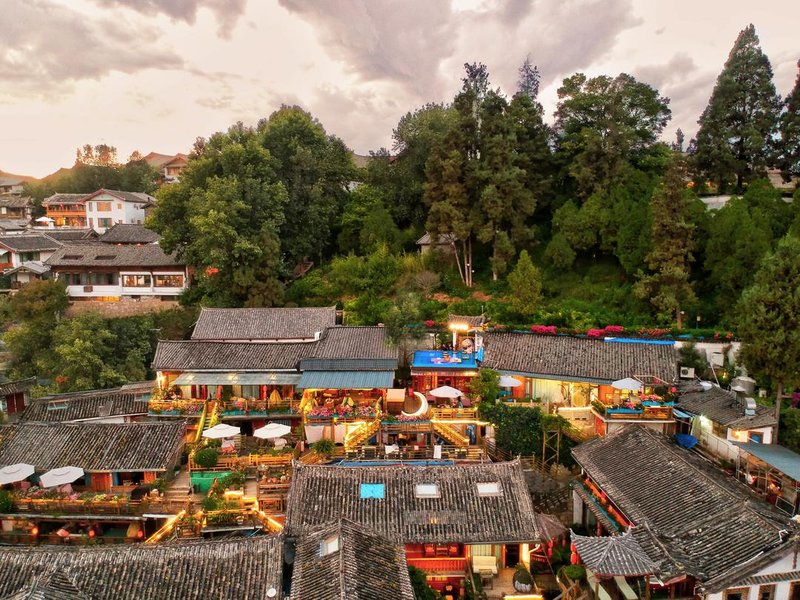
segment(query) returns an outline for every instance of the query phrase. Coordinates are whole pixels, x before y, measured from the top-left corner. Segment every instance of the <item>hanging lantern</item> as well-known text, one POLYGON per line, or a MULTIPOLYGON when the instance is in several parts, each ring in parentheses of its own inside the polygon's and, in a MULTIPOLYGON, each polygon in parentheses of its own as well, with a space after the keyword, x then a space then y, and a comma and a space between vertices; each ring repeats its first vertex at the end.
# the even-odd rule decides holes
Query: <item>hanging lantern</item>
POLYGON ((575 565, 579 564, 580 560, 579 556, 577 552, 573 551, 570 558, 570 564, 575 565))

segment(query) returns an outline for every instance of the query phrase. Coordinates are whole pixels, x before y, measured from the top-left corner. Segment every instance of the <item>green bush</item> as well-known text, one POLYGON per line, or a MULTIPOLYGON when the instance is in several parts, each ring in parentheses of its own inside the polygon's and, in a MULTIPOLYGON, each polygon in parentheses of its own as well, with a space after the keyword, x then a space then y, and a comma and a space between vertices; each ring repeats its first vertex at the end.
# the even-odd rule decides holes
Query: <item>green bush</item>
POLYGON ((413 566, 409 566, 409 574, 414 594, 415 600, 438 600, 441 596, 428 585, 425 573, 424 571, 413 566))
POLYGON ((335 441, 328 439, 322 439, 312 444, 313 450, 322 455, 329 457, 334 453, 335 449, 335 441))
POLYGON ((517 582, 526 585, 533 585, 534 581, 530 571, 526 568, 524 564, 521 563, 517 565, 513 579, 517 582))
POLYGON ((209 495, 203 499, 201 503, 202 507, 205 511, 212 511, 221 510, 225 504, 223 500, 217 496, 209 495))
POLYGON ((585 568, 579 565, 569 565, 564 567, 564 574, 568 577, 574 581, 582 580, 586 575, 585 568))
POLYGON ((237 489, 243 487, 245 483, 246 477, 245 471, 241 470, 239 471, 235 471, 221 478, 219 481, 220 486, 225 489, 237 489))
POLYGON ((13 508, 13 496, 9 491, 5 490, 0 490, 0 513, 8 513, 12 512, 13 508))
POLYGON ((219 455, 219 453, 215 448, 207 447, 195 453, 194 458, 195 463, 204 468, 212 468, 216 466, 219 455))

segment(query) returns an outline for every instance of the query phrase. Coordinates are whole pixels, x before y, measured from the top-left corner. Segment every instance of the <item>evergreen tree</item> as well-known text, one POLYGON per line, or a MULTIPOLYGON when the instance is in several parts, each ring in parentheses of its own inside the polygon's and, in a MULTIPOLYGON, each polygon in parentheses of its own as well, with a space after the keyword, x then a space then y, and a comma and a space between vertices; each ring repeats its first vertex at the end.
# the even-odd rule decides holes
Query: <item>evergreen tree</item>
MULTIPOLYGON (((755 276, 754 284, 743 293, 739 306, 739 333, 742 340, 740 355, 749 372, 759 377, 768 378, 776 394, 775 413, 779 420, 785 388, 800 387, 800 330, 797 326, 800 314, 800 239, 790 235, 782 239, 775 252, 765 258, 755 276)), ((773 443, 777 443, 777 429, 773 443)))
POLYGON ((538 97, 540 82, 540 74, 536 65, 531 65, 530 58, 528 55, 519 70, 519 77, 516 95, 523 95, 527 97, 531 100, 536 101, 538 97))
MULTIPOLYGON (((785 180, 789 181, 790 177, 800 177, 800 72, 798 73, 794 87, 784 102, 784 112, 780 115, 779 128, 780 137, 777 143, 777 161, 785 180)), ((800 61, 798 61, 798 67, 800 71, 800 61)))
POLYGON ((674 314, 679 329, 682 325, 681 307, 696 300, 695 294, 690 281, 690 264, 693 260, 694 226, 689 220, 690 214, 685 181, 685 168, 677 157, 668 170, 661 185, 655 191, 651 199, 652 224, 651 229, 653 248, 646 258, 651 274, 643 275, 634 288, 636 294, 642 298, 648 298, 654 307, 660 311, 674 314))
POLYGON ((752 23, 740 33, 718 78, 707 107, 698 121, 700 126, 695 145, 695 166, 702 175, 716 184, 718 191, 723 194, 733 181, 738 191, 742 190, 747 181, 765 174, 771 150, 770 145, 777 126, 780 103, 772 78, 773 74, 769 60, 761 49, 752 23))
POLYGON ((540 271, 533 263, 527 251, 523 250, 520 254, 517 264, 508 277, 508 282, 511 293, 510 303, 513 309, 524 316, 531 316, 540 308, 542 297, 542 283, 540 271))

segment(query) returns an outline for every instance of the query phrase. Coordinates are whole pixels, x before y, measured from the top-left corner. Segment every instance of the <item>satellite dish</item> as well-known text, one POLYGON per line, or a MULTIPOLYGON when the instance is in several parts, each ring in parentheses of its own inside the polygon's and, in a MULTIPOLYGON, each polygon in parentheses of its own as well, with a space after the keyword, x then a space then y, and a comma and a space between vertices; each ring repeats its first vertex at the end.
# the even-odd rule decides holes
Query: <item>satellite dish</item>
POLYGON ((266 594, 268 598, 275 598, 277 595, 277 591, 276 589, 271 587, 267 590, 266 594))

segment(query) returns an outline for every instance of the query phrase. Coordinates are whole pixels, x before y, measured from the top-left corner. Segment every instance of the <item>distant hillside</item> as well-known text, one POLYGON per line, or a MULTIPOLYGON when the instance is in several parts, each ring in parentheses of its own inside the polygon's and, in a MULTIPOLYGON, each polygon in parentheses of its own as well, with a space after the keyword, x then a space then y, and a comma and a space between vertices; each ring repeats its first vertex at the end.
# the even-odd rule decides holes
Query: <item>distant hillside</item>
POLYGON ((38 180, 36 177, 24 175, 20 175, 6 172, 0 169, 0 178, 18 179, 24 182, 36 181, 38 180))

